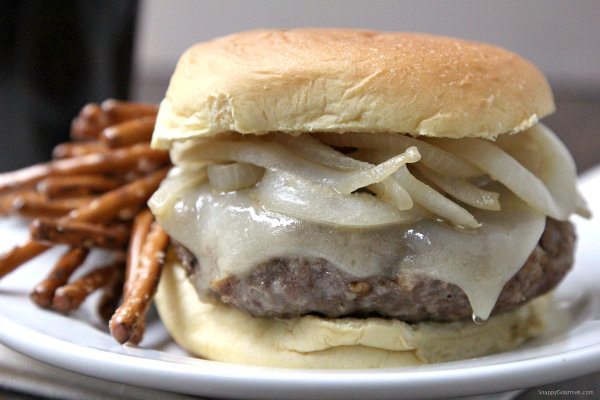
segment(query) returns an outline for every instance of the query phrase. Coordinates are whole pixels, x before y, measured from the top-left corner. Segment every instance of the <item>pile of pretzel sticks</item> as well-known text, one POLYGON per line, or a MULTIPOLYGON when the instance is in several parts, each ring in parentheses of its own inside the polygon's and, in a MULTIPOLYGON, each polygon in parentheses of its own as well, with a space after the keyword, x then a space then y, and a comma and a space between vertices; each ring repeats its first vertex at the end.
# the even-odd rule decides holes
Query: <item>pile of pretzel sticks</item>
POLYGON ((31 166, 17 171, 0 174, 0 215, 21 215, 31 219, 29 239, 19 245, 0 255, 0 278, 56 245, 68 245, 67 249, 52 268, 48 275, 33 288, 31 298, 37 305, 63 313, 68 313, 77 309, 93 291, 104 290, 97 306, 100 315, 110 322, 110 331, 117 341, 137 344, 143 337, 145 317, 158 282, 169 238, 154 220, 146 205, 147 200, 158 187, 170 168, 168 152, 150 149, 149 145, 158 110, 156 105, 108 100, 100 104, 87 104, 72 123, 71 132, 72 141, 55 147, 52 161, 31 166), (113 254, 111 259, 77 279, 71 279, 74 273, 85 261, 91 250, 96 248, 107 249, 113 254))

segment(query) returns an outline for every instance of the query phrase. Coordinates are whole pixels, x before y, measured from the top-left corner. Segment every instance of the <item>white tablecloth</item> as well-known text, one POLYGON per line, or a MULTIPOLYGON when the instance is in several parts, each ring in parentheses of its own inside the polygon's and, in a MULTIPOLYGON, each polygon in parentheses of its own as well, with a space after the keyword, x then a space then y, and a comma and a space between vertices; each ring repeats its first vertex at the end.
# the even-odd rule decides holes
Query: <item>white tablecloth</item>
POLYGON ((198 398, 113 382, 82 375, 45 364, 18 353, 0 344, 0 397, 2 397, 2 389, 44 397, 68 400, 94 400, 103 399, 126 400, 180 400, 198 398))

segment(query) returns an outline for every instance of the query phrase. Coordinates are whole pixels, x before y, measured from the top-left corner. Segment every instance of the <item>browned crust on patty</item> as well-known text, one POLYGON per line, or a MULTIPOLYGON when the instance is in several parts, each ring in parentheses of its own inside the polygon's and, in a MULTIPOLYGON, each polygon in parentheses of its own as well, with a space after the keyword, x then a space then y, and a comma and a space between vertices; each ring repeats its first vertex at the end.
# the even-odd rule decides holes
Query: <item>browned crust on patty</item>
MULTIPOLYGON (((253 268, 251 273, 243 277, 231 276, 221 280, 210 282, 210 293, 224 303, 229 304, 254 316, 286 318, 309 314, 316 314, 330 317, 353 316, 384 316, 409 322, 426 321, 453 321, 472 317, 472 311, 467 296, 458 286, 430 278, 400 273, 395 278, 374 276, 359 279, 341 270, 324 258, 274 258, 253 268)), ((493 313, 507 311, 549 291, 557 285, 572 266, 575 237, 573 225, 569 222, 562 222, 548 218, 545 229, 539 242, 521 269, 503 288, 493 313)), ((178 252, 183 264, 188 266, 192 272, 199 267, 194 256, 179 245, 178 252)))

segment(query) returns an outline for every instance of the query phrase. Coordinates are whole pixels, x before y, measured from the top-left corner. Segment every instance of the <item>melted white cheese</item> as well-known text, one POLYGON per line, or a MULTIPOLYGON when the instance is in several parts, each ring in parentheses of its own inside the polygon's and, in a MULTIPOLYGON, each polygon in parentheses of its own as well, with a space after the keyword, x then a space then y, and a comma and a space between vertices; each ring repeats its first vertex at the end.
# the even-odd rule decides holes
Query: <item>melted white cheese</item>
POLYGON ((460 230, 432 220, 423 220, 417 223, 364 229, 341 228, 302 220, 265 210, 252 200, 253 191, 249 189, 231 193, 214 193, 206 183, 199 187, 189 188, 176 195, 172 202, 161 207, 151 206, 159 222, 171 236, 195 254, 202 266, 200 280, 203 284, 232 275, 244 276, 255 266, 276 257, 320 257, 326 259, 348 273, 360 278, 376 275, 394 278, 399 271, 426 276, 457 285, 468 295, 475 316, 487 320, 504 285, 522 266, 537 244, 545 225, 545 216, 531 209, 510 193, 502 193, 502 212, 472 211, 483 226, 475 231, 460 230))

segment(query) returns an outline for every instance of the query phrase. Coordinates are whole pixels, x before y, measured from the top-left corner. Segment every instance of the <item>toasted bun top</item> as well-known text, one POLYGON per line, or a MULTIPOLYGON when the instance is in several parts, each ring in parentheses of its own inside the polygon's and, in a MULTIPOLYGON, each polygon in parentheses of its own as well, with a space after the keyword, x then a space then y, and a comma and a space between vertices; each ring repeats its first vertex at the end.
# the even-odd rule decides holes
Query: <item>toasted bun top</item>
POLYGON ((514 133, 532 126, 536 121, 554 110, 553 96, 545 78, 535 66, 512 52, 489 45, 446 37, 422 34, 333 29, 297 29, 293 30, 262 30, 239 33, 196 45, 186 51, 179 61, 160 109, 154 140, 154 145, 167 146, 173 140, 210 136, 230 131, 252 134, 280 131, 293 134, 308 131, 351 132, 395 132, 436 137, 476 137, 493 138, 502 133, 514 133))

